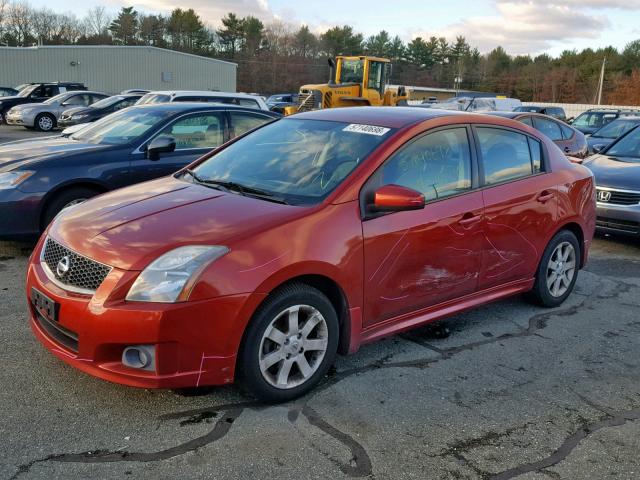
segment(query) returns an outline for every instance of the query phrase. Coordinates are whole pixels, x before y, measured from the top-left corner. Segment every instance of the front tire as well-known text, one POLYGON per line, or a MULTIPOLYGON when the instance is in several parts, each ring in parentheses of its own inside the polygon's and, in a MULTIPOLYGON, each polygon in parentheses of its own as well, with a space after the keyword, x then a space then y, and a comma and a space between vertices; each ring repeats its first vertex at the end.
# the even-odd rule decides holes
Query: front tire
POLYGON ((338 319, 335 309, 327 297, 317 289, 303 284, 291 284, 276 291, 259 309, 247 329, 239 357, 239 377, 246 388, 260 400, 271 403, 285 402, 301 396, 312 389, 319 383, 335 360, 338 345, 339 327, 338 319))
POLYGON ((42 220, 42 230, 44 230, 62 210, 83 202, 94 196, 98 195, 99 191, 84 187, 74 187, 63 191, 58 194, 46 205, 42 220))
POLYGON ((529 294, 529 298, 536 303, 549 308, 561 305, 571 293, 575 285, 578 274, 581 254, 579 243, 575 235, 567 230, 562 230, 555 235, 546 247, 539 265, 534 286, 529 294))
POLYGON ((34 123, 34 127, 39 131, 48 132, 54 129, 56 125, 56 121, 54 116, 47 113, 43 113, 38 115, 35 119, 34 123))

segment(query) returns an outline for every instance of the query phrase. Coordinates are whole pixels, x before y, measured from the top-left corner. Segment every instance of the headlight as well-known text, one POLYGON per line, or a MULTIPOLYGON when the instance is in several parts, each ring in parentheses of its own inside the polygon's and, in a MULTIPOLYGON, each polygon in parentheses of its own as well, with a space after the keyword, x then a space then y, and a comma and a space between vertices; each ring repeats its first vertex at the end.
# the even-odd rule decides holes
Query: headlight
POLYGON ((75 119, 80 119, 85 118, 89 116, 88 114, 74 114, 70 116, 75 119))
POLYGON ((30 171, 22 171, 12 171, 8 172, 0 173, 0 190, 2 190, 14 188, 23 182, 28 178, 36 172, 30 171))
POLYGON ((172 303, 187 300, 191 289, 197 277, 208 264, 229 252, 228 248, 224 246, 183 246, 170 251, 159 257, 145 268, 135 281, 128 293, 125 300, 130 301, 172 303))

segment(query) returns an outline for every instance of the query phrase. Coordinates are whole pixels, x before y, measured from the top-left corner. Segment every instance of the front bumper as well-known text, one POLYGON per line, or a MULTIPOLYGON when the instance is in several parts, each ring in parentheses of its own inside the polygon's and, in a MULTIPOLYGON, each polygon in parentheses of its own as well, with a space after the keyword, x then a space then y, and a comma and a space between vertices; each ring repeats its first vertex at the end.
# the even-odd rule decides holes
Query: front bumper
POLYGON ((49 280, 38 259, 40 245, 34 252, 27 274, 27 293, 31 327, 38 340, 52 353, 65 362, 85 372, 102 379, 131 386, 147 388, 180 388, 233 383, 237 351, 242 329, 248 320, 242 316, 251 294, 234 295, 196 302, 169 304, 128 302, 116 298, 125 296, 137 273, 113 269, 93 296, 76 294, 65 291, 49 280), (123 349, 133 345, 151 345, 155 353, 155 368, 151 371, 127 367, 121 362, 123 349), (60 305, 56 325, 47 324, 31 303, 31 292, 33 287, 60 305))
POLYGON ((636 235, 640 235, 640 204, 628 206, 597 202, 597 215, 596 226, 598 230, 613 233, 620 233, 636 235))
POLYGON ((0 190, 0 240, 33 240, 38 237, 40 228, 40 217, 42 201, 45 193, 27 193, 23 192, 17 188, 0 190))
POLYGON ((86 118, 79 119, 75 119, 72 117, 65 117, 63 116, 58 119, 57 125, 62 128, 66 128, 72 126, 82 123, 85 123, 89 120, 86 118))
POLYGON ((34 126, 35 113, 33 114, 22 112, 17 113, 10 110, 7 114, 5 120, 8 125, 29 126, 34 126))

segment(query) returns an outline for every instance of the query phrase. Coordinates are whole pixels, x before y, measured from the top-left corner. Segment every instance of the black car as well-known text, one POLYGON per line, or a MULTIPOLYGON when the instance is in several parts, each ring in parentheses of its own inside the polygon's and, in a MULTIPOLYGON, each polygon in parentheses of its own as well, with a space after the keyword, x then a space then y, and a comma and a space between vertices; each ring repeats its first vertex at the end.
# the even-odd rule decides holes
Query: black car
POLYGON ((0 87, 0 97, 4 97, 15 96, 19 93, 19 91, 13 88, 9 87, 0 87))
POLYGON ((640 111, 635 112, 632 110, 625 110, 609 108, 599 108, 595 109, 589 109, 582 113, 571 122, 571 125, 575 128, 586 134, 592 134, 601 128, 615 120, 621 116, 626 115, 631 115, 635 113, 640 113, 640 111))
POLYGON ((63 82, 52 82, 48 83, 39 83, 25 84, 21 85, 22 89, 14 96, 0 97, 0 123, 3 123, 6 114, 8 110, 17 105, 29 103, 40 103, 61 93, 68 91, 83 90, 87 90, 83 83, 63 82))
POLYGON ((80 130, 69 137, 50 137, 4 144, 0 146, 0 239, 31 239, 37 236, 62 209, 104 192, 171 174, 228 140, 281 117, 276 113, 244 107, 206 103, 174 103, 133 106, 114 113, 80 130))
POLYGON ((64 111, 58 120, 57 125, 63 128, 78 124, 90 123, 100 119, 114 112, 128 107, 133 105, 143 96, 141 92, 136 94, 124 94, 112 96, 99 101, 87 107, 76 107, 64 111))
POLYGON ((564 122, 567 118, 564 109, 560 107, 543 106, 531 105, 521 105, 523 106, 516 107, 513 111, 517 112, 540 113, 555 118, 564 122))

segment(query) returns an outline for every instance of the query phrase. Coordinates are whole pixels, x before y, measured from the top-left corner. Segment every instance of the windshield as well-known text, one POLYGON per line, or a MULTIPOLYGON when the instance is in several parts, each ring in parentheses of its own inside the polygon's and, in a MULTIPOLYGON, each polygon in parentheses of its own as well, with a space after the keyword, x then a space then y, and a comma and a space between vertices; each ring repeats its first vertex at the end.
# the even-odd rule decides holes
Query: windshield
POLYGON ((364 65, 364 61, 357 59, 350 60, 346 59, 342 59, 341 70, 339 83, 362 83, 363 79, 364 65))
POLYGON ((23 97, 28 97, 35 89, 39 87, 39 85, 27 85, 19 91, 18 96, 23 97))
POLYGON ((124 97, 120 96, 111 96, 98 101, 91 105, 90 104, 90 108, 103 108, 108 107, 122 100, 123 100, 124 97))
POLYGON ((633 121, 627 120, 616 120, 605 126, 600 129, 593 134, 592 137, 597 138, 610 138, 614 139, 619 137, 640 123, 640 120, 633 121))
POLYGON ((52 97, 45 101, 43 103, 48 105, 64 101, 68 95, 68 93, 64 92, 66 93, 61 93, 53 97, 52 97))
POLYGON ((636 162, 640 161, 640 128, 635 128, 608 149, 605 153, 610 156, 623 157, 634 157, 636 162))
POLYGON ((332 191, 378 146, 391 134, 392 130, 387 128, 314 120, 292 119, 277 121, 257 130, 232 144, 194 169, 199 179, 231 182, 258 189, 283 197, 288 203, 297 204, 317 203, 332 191))
POLYGON ((152 110, 153 109, 137 109, 133 108, 120 111, 108 116, 73 134, 70 138, 78 141, 97 144, 114 145, 124 145, 132 142, 149 131, 164 119, 170 116, 172 112, 152 110))
POLYGON ((136 104, 138 105, 149 104, 167 103, 171 101, 170 95, 146 93, 136 104))

